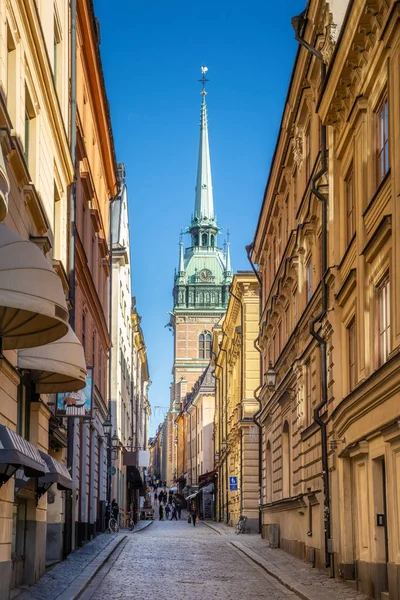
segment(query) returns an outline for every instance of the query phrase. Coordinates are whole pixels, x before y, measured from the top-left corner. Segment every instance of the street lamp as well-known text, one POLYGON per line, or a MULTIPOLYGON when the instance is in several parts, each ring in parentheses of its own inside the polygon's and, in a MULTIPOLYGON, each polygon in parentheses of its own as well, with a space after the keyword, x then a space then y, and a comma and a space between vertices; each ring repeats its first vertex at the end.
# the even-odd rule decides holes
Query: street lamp
POLYGON ((112 457, 114 460, 116 459, 118 455, 119 439, 117 434, 115 430, 114 433, 112 437, 111 438, 111 449, 112 457))
POLYGON ((271 360, 269 363, 269 367, 265 374, 267 387, 270 391, 274 391, 275 390, 276 382, 277 375, 275 370, 273 368, 271 360))
POLYGON ((105 436, 107 436, 111 434, 112 427, 112 423, 109 417, 107 417, 105 421, 103 423, 103 429, 105 436))
POLYGON ((119 438, 115 430, 114 433, 111 439, 111 443, 113 448, 117 448, 119 444, 119 438))

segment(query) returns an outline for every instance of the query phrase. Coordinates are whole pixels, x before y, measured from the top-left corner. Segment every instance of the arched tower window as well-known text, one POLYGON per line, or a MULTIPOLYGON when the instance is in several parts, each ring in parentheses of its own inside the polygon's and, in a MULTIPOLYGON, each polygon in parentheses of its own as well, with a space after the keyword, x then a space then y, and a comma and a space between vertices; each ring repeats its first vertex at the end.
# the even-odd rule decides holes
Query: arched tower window
POLYGON ((211 247, 214 247, 215 245, 215 236, 213 235, 211 235, 210 240, 211 247))
POLYGON ((290 433, 289 424, 286 420, 283 426, 282 437, 282 495, 284 499, 290 497, 290 463, 291 459, 290 454, 290 433))
POLYGON ((199 334, 199 358, 202 359, 210 359, 211 357, 211 353, 212 337, 210 333, 206 332, 199 334))
POLYGON ((202 235, 202 244, 203 246, 207 246, 207 235, 208 234, 204 233, 202 235))
POLYGON ((194 238, 194 246, 198 246, 199 244, 199 235, 197 234, 195 234, 193 240, 194 238))

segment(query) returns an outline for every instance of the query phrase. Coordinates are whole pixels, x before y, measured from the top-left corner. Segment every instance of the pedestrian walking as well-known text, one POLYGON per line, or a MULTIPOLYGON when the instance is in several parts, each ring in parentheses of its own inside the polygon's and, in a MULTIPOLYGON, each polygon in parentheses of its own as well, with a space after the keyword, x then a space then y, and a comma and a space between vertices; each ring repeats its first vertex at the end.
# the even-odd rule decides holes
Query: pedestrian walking
POLYGON ((157 504, 158 498, 157 491, 154 492, 154 498, 153 496, 154 500, 154 504, 157 504))
POLYGON ((195 504, 192 504, 190 511, 191 519, 194 527, 196 525, 197 515, 197 508, 195 504))
POLYGON ((181 514, 182 508, 180 503, 178 502, 176 502, 176 510, 178 517, 178 519, 181 519, 181 514))
POLYGON ((159 509, 159 518, 160 522, 162 520, 163 522, 164 518, 164 509, 161 503, 160 502, 159 509))
POLYGON ((175 519, 176 521, 177 519, 177 512, 175 504, 173 502, 171 512, 171 520, 175 519))
POLYGON ((119 510, 119 506, 115 498, 112 500, 111 509, 112 515, 114 518, 114 519, 118 520, 119 510))
POLYGON ((170 505, 168 503, 165 508, 166 518, 166 520, 169 520, 169 516, 171 509, 170 505))

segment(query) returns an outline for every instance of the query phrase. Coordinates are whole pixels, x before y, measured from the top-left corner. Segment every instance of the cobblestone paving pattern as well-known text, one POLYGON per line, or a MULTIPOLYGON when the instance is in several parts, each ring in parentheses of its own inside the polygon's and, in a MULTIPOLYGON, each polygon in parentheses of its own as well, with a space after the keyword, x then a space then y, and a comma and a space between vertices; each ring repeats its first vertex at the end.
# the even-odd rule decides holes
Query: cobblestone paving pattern
POLYGON ((246 600, 252 598, 274 600, 296 600, 296 596, 267 575, 264 571, 232 547, 226 539, 200 522, 195 528, 183 519, 179 521, 156 521, 150 528, 138 535, 130 537, 121 553, 92 594, 91 600, 121 600, 125 599, 146 600, 153 598, 160 600, 205 600, 246 600))
POLYGON ((44 574, 35 585, 28 590, 24 591, 17 596, 17 600, 54 600, 63 590, 67 588, 90 562, 109 544, 120 534, 102 534, 98 536, 89 544, 68 556, 66 560, 59 563, 44 574))
POLYGON ((369 596, 351 588, 338 580, 330 578, 326 572, 312 567, 311 564, 302 561, 282 550, 269 548, 268 543, 257 535, 235 535, 235 530, 231 527, 227 527, 225 524, 212 522, 212 527, 220 532, 223 539, 231 541, 239 542, 254 552, 258 554, 269 563, 275 567, 281 570, 283 574, 288 573, 299 582, 313 590, 314 592, 318 591, 322 600, 327 592, 334 594, 335 600, 370 600, 369 596))

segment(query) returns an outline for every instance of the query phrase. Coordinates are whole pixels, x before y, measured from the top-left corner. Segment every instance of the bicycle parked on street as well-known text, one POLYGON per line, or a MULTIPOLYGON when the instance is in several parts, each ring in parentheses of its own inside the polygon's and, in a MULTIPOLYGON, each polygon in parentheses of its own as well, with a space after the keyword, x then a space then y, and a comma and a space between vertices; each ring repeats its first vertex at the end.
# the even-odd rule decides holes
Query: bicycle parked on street
POLYGON ((236 532, 235 531, 236 534, 245 533, 245 532, 247 517, 241 514, 237 523, 236 532))
POLYGON ((117 519, 113 516, 109 519, 108 524, 108 529, 110 533, 118 533, 119 531, 119 526, 118 519, 117 519))

